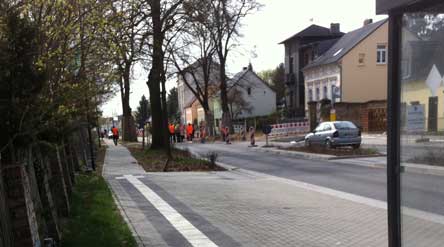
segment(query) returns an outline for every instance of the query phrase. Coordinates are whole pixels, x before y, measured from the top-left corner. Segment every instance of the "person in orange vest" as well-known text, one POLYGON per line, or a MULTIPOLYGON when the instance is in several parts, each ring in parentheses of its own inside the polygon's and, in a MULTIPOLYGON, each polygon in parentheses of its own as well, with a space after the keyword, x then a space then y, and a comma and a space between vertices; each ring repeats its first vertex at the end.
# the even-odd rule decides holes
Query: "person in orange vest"
POLYGON ((113 141, 116 146, 117 146, 117 144, 119 137, 119 132, 118 130, 114 125, 111 130, 113 134, 113 141))
POLYGON ((175 141, 175 128, 174 124, 169 124, 170 141, 170 143, 174 143, 175 141))
POLYGON ((187 140, 192 142, 192 135, 194 131, 194 129, 192 125, 190 124, 192 123, 189 123, 186 129, 187 135, 187 140))

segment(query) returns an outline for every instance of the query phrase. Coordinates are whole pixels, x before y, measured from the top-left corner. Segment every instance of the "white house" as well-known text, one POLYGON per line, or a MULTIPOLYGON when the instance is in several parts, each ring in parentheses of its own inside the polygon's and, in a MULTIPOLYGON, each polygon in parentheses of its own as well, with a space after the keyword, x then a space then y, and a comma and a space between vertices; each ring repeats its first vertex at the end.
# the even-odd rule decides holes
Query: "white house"
POLYGON ((239 107, 233 106, 233 111, 238 112, 238 114, 234 114, 236 119, 270 115, 276 111, 276 92, 253 71, 251 64, 247 67, 246 67, 240 72, 234 75, 232 79, 228 82, 229 92, 230 96, 232 90, 237 90, 239 93, 235 93, 235 97, 241 96, 243 100, 245 110, 239 109, 239 107))
MULTIPOLYGON (((186 84, 182 76, 182 75, 177 74, 178 103, 180 114, 180 119, 181 123, 189 123, 193 122, 193 115, 190 108, 196 102, 196 98, 192 91, 186 84)), ((186 80, 195 91, 198 83, 200 88, 204 91, 204 83, 202 67, 198 61, 197 61, 184 70, 186 71, 186 80)), ((210 78, 209 87, 218 87, 219 83, 219 76, 218 65, 213 63, 212 68, 210 72, 210 78)), ((203 115, 203 109, 199 109, 202 114, 201 119, 203 115)))
MULTIPOLYGON (((273 89, 255 73, 251 66, 245 67, 242 71, 234 75, 227 83, 229 97, 230 109, 235 119, 239 119, 260 116, 266 116, 276 111, 276 94, 273 89)), ((204 119, 204 112, 199 102, 194 95, 191 90, 184 82, 183 78, 179 74, 177 84, 178 88, 179 106, 181 118, 181 123, 190 123, 199 122, 204 119)), ((214 117, 216 128, 219 125, 222 114, 220 103, 219 80, 216 79, 218 75, 217 65, 211 73, 213 78, 210 84, 210 91, 209 105, 214 117)), ((187 74, 187 81, 195 87, 196 83, 191 74, 187 74)), ((196 78, 203 74, 195 73, 196 78)), ((201 82, 201 77, 196 80, 201 82)))

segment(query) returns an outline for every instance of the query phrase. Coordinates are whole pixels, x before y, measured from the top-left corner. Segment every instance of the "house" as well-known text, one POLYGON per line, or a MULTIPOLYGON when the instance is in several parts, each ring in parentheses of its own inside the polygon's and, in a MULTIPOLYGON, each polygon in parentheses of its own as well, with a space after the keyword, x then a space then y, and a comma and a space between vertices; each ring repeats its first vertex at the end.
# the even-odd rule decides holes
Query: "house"
POLYGON ((413 132, 435 132, 444 130, 444 84, 443 80, 444 72, 444 61, 440 52, 444 50, 443 35, 439 32, 433 32, 428 35, 414 30, 410 30, 408 25, 402 29, 403 38, 402 43, 403 53, 401 59, 401 81, 403 89, 402 93, 401 106, 402 127, 404 131, 413 132))
MULTIPOLYGON (((254 72, 251 65, 250 65, 232 77, 227 83, 228 89, 228 98, 231 115, 233 119, 239 119, 269 115, 276 111, 276 92, 254 72)), ((198 99, 192 93, 188 87, 178 80, 179 94, 179 104, 181 113, 182 123, 199 123, 205 119, 205 113, 198 99), (184 103, 186 99, 188 102, 184 103)), ((209 89, 209 106, 214 118, 214 122, 215 126, 219 126, 222 116, 222 112, 219 88, 219 83, 213 83, 209 89)))
MULTIPOLYGON (((186 85, 185 81, 182 76, 178 74, 177 82, 178 96, 178 103, 180 114, 180 119, 181 123, 192 123, 197 117, 197 113, 193 115, 190 108, 194 104, 198 103, 197 99, 190 88, 186 85), (187 114, 187 110, 188 108, 188 116, 187 114)), ((186 80, 194 90, 199 86, 203 91, 204 85, 204 81, 203 79, 204 75, 200 60, 198 60, 189 66, 184 70, 186 74, 186 80)), ((214 63, 213 62, 210 72, 209 91, 214 91, 215 88, 219 87, 219 65, 214 63)))
POLYGON ((306 91, 305 90, 306 98, 305 104, 307 108, 307 102, 320 100, 326 98, 336 102, 366 102, 372 100, 386 100, 387 96, 387 53, 388 31, 388 21, 386 19, 374 23, 370 20, 366 21, 364 26, 346 34, 340 39, 327 51, 303 69, 306 91))
MULTIPOLYGON (((343 36, 329 49, 321 56, 316 59, 304 68, 303 71, 305 82, 305 109, 308 109, 308 102, 319 102, 324 99, 331 100, 333 107, 345 105, 337 103, 341 102, 356 106, 357 112, 365 112, 365 116, 359 116, 359 114, 354 114, 356 118, 354 122, 362 126, 367 126, 363 129, 371 129, 374 127, 368 127, 368 122, 377 118, 381 121, 372 125, 380 126, 374 131, 381 131, 385 130, 385 123, 386 119, 385 104, 387 97, 387 54, 388 32, 388 20, 386 19, 373 23, 371 19, 364 20, 364 25, 360 28, 347 33, 343 36), (372 104, 372 108, 367 115, 367 109, 361 104, 369 102, 380 102, 377 104, 372 104)), ((344 112, 343 115, 348 120, 353 117, 344 112)), ((349 107, 345 107, 344 111, 351 112, 349 107)))
POLYGON ((233 119, 239 119, 270 115, 276 111, 276 92, 254 72, 251 63, 249 66, 243 68, 243 70, 234 75, 232 79, 228 83, 229 90, 228 92, 229 104, 233 119))
POLYGON ((305 89, 304 78, 302 73, 302 69, 330 48, 343 34, 340 30, 340 24, 336 23, 332 23, 330 29, 320 26, 314 24, 285 40, 279 43, 285 45, 285 62, 286 84, 286 108, 291 112, 292 117, 305 115, 304 107, 305 99, 305 89))

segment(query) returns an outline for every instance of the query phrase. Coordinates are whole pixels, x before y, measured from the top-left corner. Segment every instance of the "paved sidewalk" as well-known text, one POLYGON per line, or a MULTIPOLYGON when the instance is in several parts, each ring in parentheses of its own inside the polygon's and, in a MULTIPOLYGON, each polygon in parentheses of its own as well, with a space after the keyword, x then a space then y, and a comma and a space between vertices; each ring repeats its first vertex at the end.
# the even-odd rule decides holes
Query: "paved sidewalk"
MULTIPOLYGON (((271 246, 299 246, 303 247, 346 246, 354 247, 358 246, 379 247, 387 246, 387 221, 384 203, 321 187, 286 179, 241 169, 224 172, 150 173, 146 173, 136 164, 125 147, 109 145, 106 156, 104 174, 139 240, 141 246, 271 246)), ((431 222, 420 217, 404 216, 405 246, 442 246, 444 239, 444 228, 442 224, 431 222), (420 230, 415 229, 420 226, 420 230)))
POLYGON ((103 174, 105 177, 117 175, 117 176, 121 175, 130 174, 141 174, 145 173, 142 167, 138 165, 136 159, 133 158, 127 148, 126 148, 119 143, 116 147, 111 139, 105 139, 104 140, 108 147, 105 157, 104 164, 103 174))

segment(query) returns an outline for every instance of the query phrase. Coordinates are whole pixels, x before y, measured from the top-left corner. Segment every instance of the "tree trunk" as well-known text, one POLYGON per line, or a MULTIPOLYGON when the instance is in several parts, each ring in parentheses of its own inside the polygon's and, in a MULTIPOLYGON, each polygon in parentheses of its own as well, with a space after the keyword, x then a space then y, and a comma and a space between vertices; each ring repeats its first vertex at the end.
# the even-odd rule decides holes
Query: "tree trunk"
MULTIPOLYGON (((161 131, 162 127, 162 109, 160 95, 160 86, 159 81, 153 81, 153 79, 149 79, 148 84, 150 95, 150 104, 152 111, 151 115, 152 119, 151 126, 151 134, 152 138, 151 145, 150 149, 157 149, 163 147, 163 132, 161 131)), ((154 68, 153 67, 150 72, 150 78, 152 77, 151 74, 154 68)))
POLYGON ((163 107, 162 116, 164 131, 164 148, 168 159, 164 171, 166 171, 166 167, 168 163, 172 158, 171 148, 170 141, 170 135, 168 125, 168 114, 166 96, 165 77, 162 76, 162 105, 163 107))
POLYGON ((221 80, 220 86, 221 98, 222 118, 222 126, 225 127, 229 127, 230 131, 232 131, 232 122, 230 114, 229 106, 228 105, 227 88, 227 84, 225 66, 225 62, 221 61, 220 70, 220 82, 221 80))
POLYGON ((163 48, 164 34, 162 30, 161 11, 161 7, 160 0, 155 0, 151 2, 151 10, 153 30, 153 44, 152 67, 149 74, 148 83, 150 94, 152 114, 152 135, 153 139, 151 149, 162 148, 166 150, 169 155, 169 138, 167 118, 166 100, 164 68, 164 55, 163 48), (163 97, 161 96, 160 85, 162 85, 163 97))
POLYGON ((146 149, 145 148, 145 126, 143 126, 142 133, 143 137, 142 135, 142 150, 146 149))
POLYGON ((131 63, 126 63, 125 66, 123 76, 123 90, 121 90, 121 93, 123 93, 122 100, 123 113, 122 136, 123 141, 135 142, 137 139, 136 130, 134 120, 132 116, 132 112, 129 104, 130 94, 130 73, 131 63))
POLYGON ((212 112, 208 109, 204 108, 205 116, 205 120, 207 129, 210 136, 213 136, 214 134, 214 117, 212 112))

